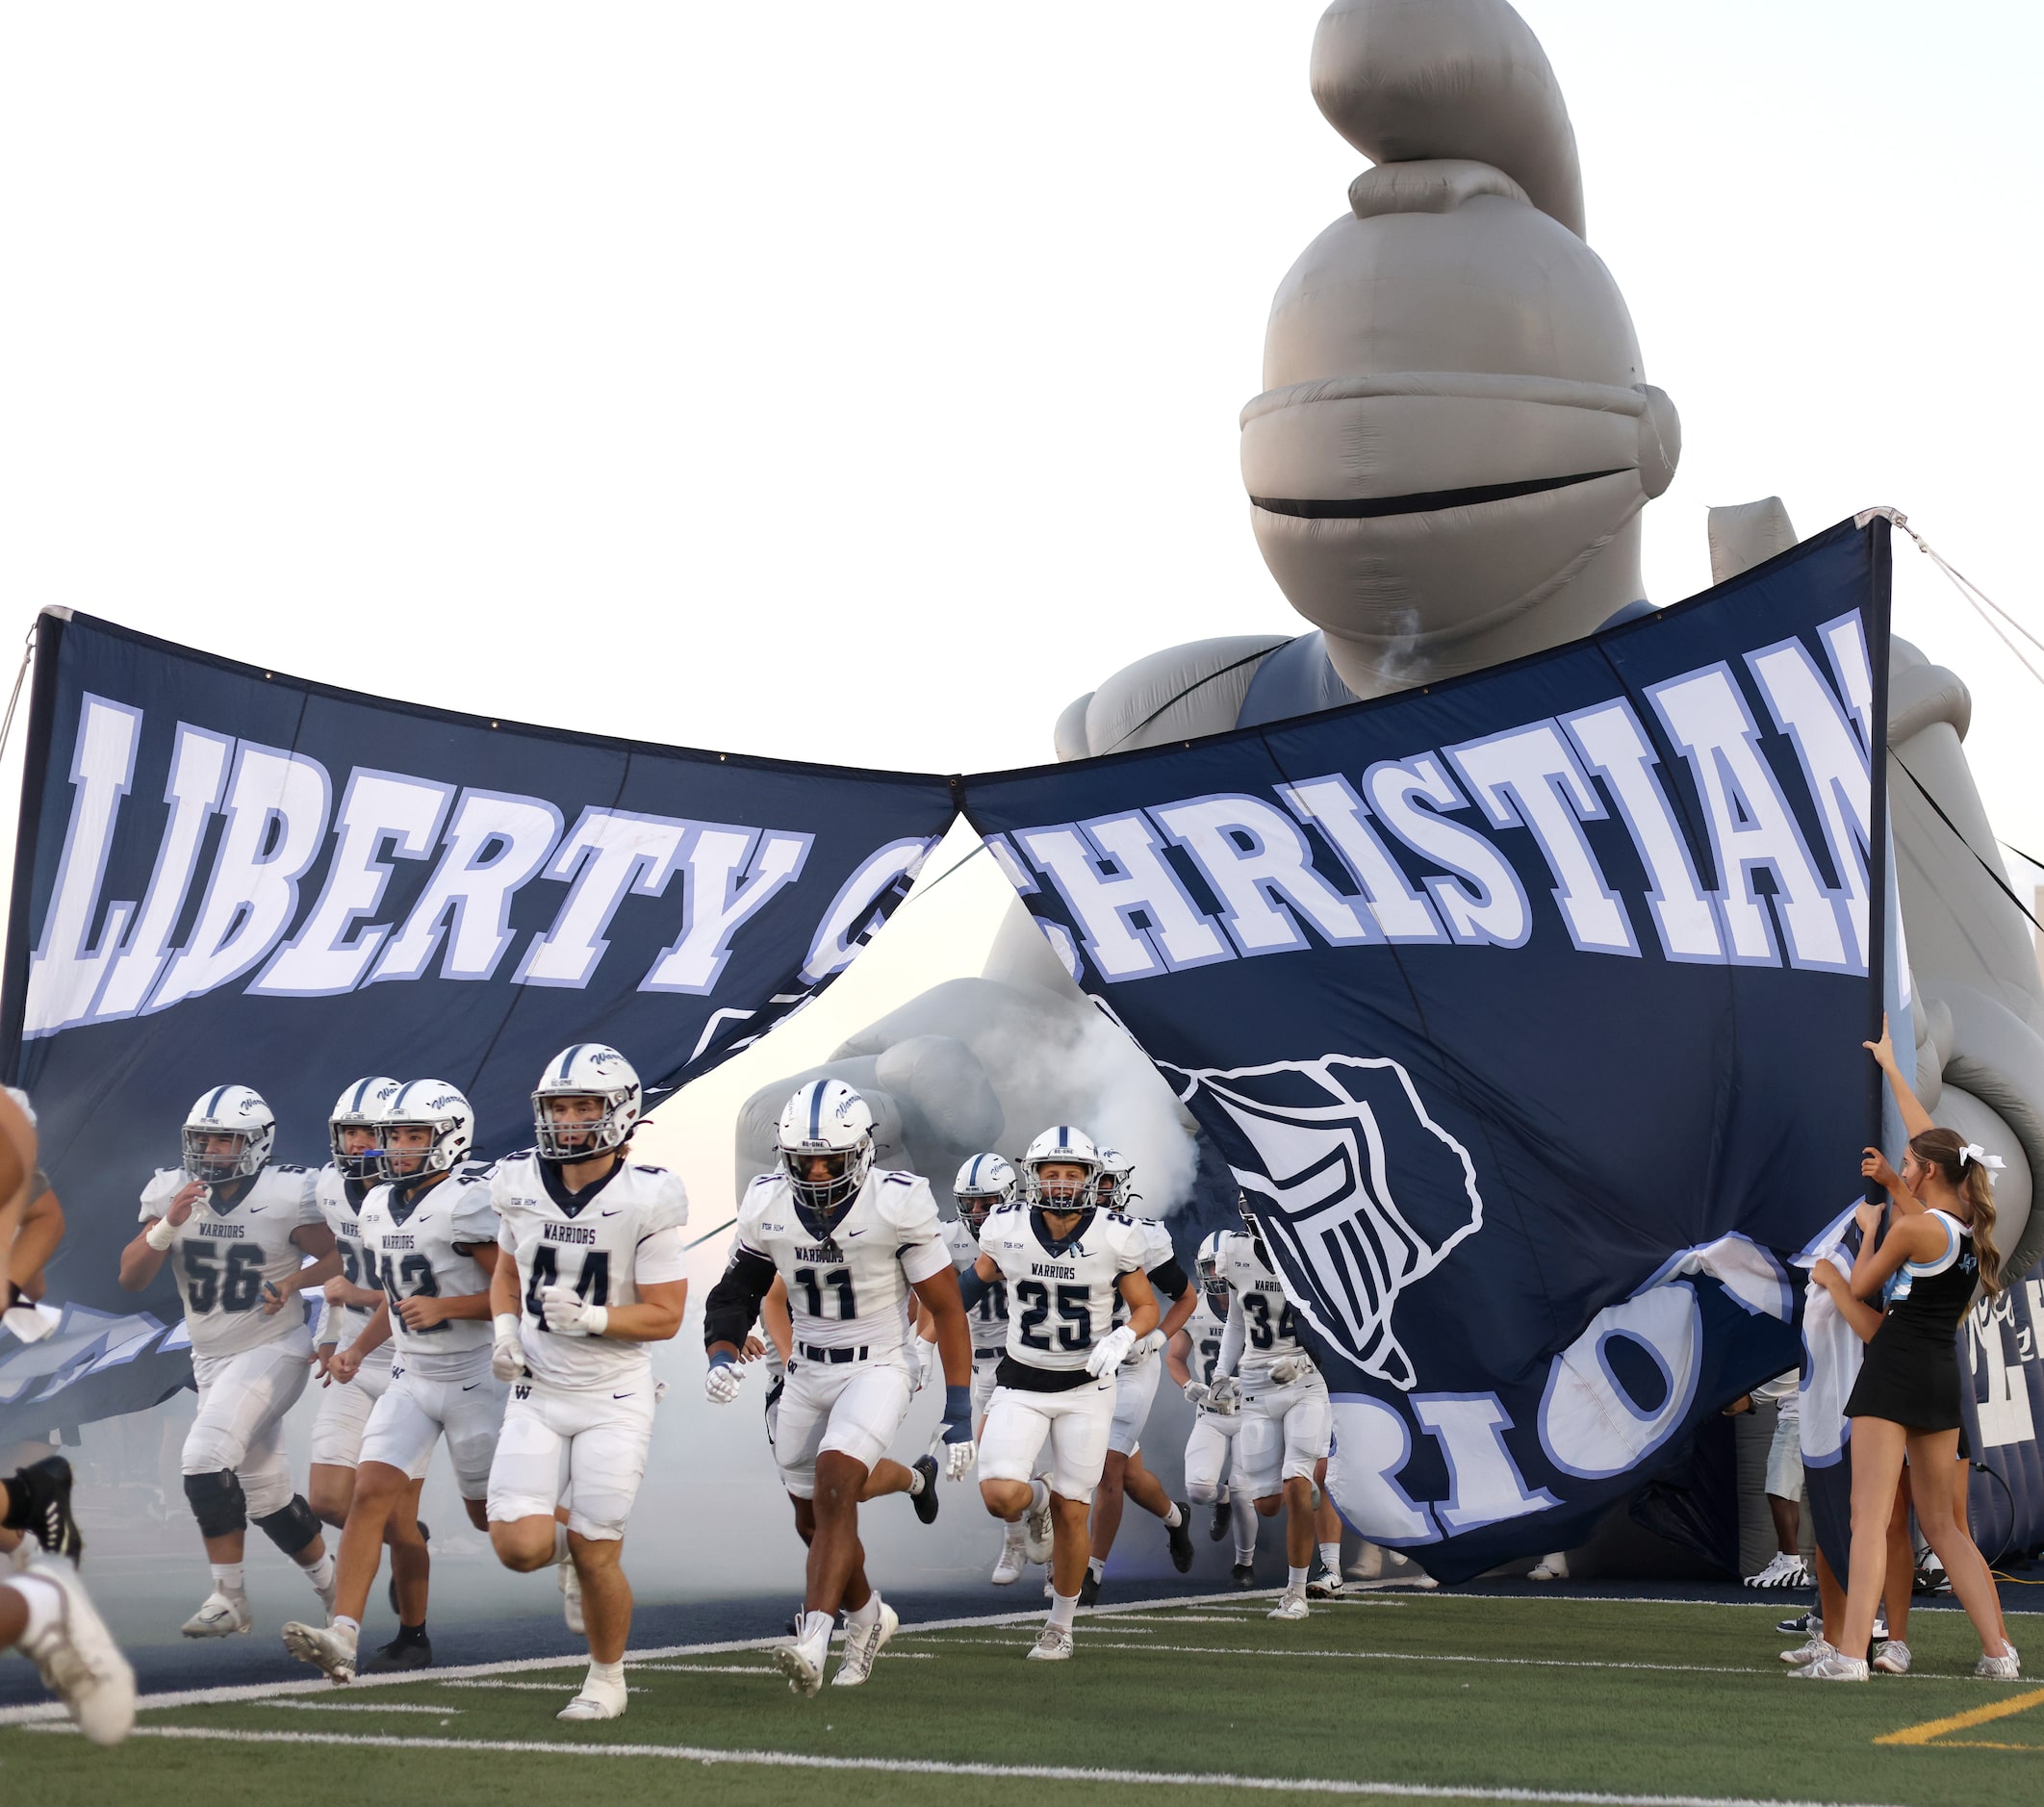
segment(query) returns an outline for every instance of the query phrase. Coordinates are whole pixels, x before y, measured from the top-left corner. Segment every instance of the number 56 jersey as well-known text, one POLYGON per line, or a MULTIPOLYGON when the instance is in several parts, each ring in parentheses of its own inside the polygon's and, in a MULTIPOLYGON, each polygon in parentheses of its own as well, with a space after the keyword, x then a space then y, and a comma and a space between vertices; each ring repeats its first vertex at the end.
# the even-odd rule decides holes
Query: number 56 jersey
MULTIPOLYGON (((304 1305, 292 1280, 306 1260, 292 1238, 297 1229, 323 1222, 315 1195, 315 1176, 303 1167, 271 1162, 247 1181, 231 1207, 218 1203, 225 1186, 211 1187, 179 1229, 167 1260, 178 1287, 194 1356, 235 1356, 294 1333, 306 1322, 304 1305), (284 1308, 272 1316, 263 1313, 261 1287, 271 1281, 288 1294, 284 1308)), ((182 1170, 159 1170, 141 1194, 139 1218, 144 1225, 168 1214, 174 1195, 191 1182, 182 1170)))
POLYGON ((535 1379, 557 1387, 585 1390, 651 1383, 651 1343, 558 1333, 547 1329, 539 1293, 549 1286, 568 1287, 591 1305, 616 1308, 637 1303, 639 1285, 685 1281, 688 1270, 680 1232, 688 1219, 687 1196, 680 1178, 663 1167, 619 1158, 602 1179, 570 1192, 557 1165, 528 1150, 501 1158, 494 1167, 491 1187, 499 1221, 498 1245, 516 1261, 522 1304, 522 1338, 526 1368, 535 1379))
POLYGON ((991 1211, 981 1233, 980 1247, 1009 1284, 1009 1307, 1007 1356, 1027 1368, 1073 1372, 1083 1381, 1087 1355, 1114 1325, 1121 1275, 1143 1268, 1146 1250, 1145 1233, 1134 1219, 1118 1211, 1093 1209, 1074 1239, 1058 1251, 1045 1242, 1038 1213, 1019 1202, 991 1211))

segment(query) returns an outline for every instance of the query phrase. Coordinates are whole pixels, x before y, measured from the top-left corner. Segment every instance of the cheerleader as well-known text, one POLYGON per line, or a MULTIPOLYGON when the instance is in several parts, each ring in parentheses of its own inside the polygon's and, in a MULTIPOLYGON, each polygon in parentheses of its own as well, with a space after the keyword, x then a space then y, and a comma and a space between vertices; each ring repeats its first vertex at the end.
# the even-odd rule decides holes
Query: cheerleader
MULTIPOLYGON (((1951 1475, 1961 1425, 1956 1332, 1978 1285, 1991 1294, 2002 1289, 2002 1260, 1993 1239, 1995 1209, 1990 1170, 2001 1161, 1931 1121, 1900 1071, 1884 1024, 1881 1040, 1865 1044, 1886 1075, 1910 1138, 1898 1174, 1876 1148, 1867 1150, 1861 1172, 1888 1189, 1895 1215, 1877 1248, 1883 1208, 1863 1203, 1855 1212, 1862 1238, 1848 1285, 1856 1299, 1885 1295, 1886 1308, 1847 1404, 1852 1458, 1852 1534, 1845 1628, 1835 1652, 1794 1671, 1808 1680, 1866 1680, 1870 1635, 1885 1574, 1888 1531, 1903 1459, 1919 1476, 1951 1475)), ((1955 1521, 1953 1489, 1932 1484, 1916 1490, 1918 1525, 1942 1563, 1982 1642, 1977 1676, 2012 1680, 2019 1673, 2016 1650, 2003 1634, 1996 1589, 1982 1557, 1955 1521)))

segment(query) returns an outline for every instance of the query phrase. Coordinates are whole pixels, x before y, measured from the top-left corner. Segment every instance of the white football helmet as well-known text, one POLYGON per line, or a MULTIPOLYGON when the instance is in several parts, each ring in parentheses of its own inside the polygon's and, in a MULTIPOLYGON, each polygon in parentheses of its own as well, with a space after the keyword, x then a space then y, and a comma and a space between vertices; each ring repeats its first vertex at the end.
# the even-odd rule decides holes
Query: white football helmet
POLYGON ((779 1118, 776 1136, 781 1163, 803 1226, 821 1240, 829 1236, 831 1227, 855 1202, 872 1167, 874 1118, 863 1098, 848 1084, 831 1078, 809 1081, 790 1098, 779 1118), (814 1181, 807 1176, 807 1163, 820 1156, 827 1161, 826 1178, 814 1181))
POLYGON ((605 1044, 584 1043, 569 1047, 549 1062, 532 1097, 537 1151, 543 1159, 557 1162, 582 1161, 623 1147, 629 1140, 641 1113, 643 1092, 636 1071, 621 1053, 605 1044), (592 1098, 603 1106, 600 1116, 557 1120, 552 1101, 592 1098))
POLYGON ((990 1152, 972 1156, 959 1168, 952 1188, 961 1220, 977 1233, 992 1209, 1014 1201, 1019 1186, 1013 1166, 1001 1156, 990 1152))
POLYGON ((1209 1234, 1203 1240, 1196 1255, 1196 1271, 1203 1290, 1220 1293, 1224 1299, 1230 1289, 1222 1270, 1220 1246, 1223 1233, 1216 1231, 1209 1234))
POLYGON ((1075 1211, 1091 1207, 1093 1186, 1102 1167, 1099 1154, 1087 1133, 1074 1127, 1060 1124, 1042 1132, 1030 1143, 1022 1161, 1022 1182, 1026 1200, 1033 1209, 1075 1211), (1045 1194, 1039 1175, 1043 1164, 1078 1165, 1086 1171, 1076 1189, 1045 1194))
POLYGON ((473 1133, 473 1112, 464 1094, 449 1082, 437 1080, 419 1080, 403 1084, 389 1103, 379 1130, 384 1177, 393 1181, 416 1179, 453 1168, 469 1155, 473 1133), (423 1150, 393 1147, 392 1136, 396 1130, 429 1128, 434 1140, 423 1150), (395 1163, 399 1160, 418 1162, 400 1172, 395 1163))
POLYGON ((400 1082, 390 1077, 366 1077, 349 1085, 341 1095, 329 1115, 329 1141, 335 1167, 344 1178, 371 1182, 382 1177, 383 1161, 379 1131, 389 1105, 400 1089, 400 1082), (376 1136, 366 1149, 349 1150, 344 1146, 344 1133, 351 1129, 371 1131, 376 1136))
POLYGON ((1133 1200, 1133 1161, 1118 1150, 1102 1146, 1097 1151, 1100 1166, 1094 1188, 1096 1204, 1106 1209, 1126 1210, 1133 1200))
POLYGON ((208 1090, 194 1103, 182 1128, 183 1169, 193 1179, 209 1184, 220 1184, 256 1174, 268 1159, 275 1136, 275 1118, 266 1101, 250 1087, 227 1083, 208 1090), (237 1151, 231 1155, 207 1154, 207 1140, 223 1135, 237 1137, 237 1151))

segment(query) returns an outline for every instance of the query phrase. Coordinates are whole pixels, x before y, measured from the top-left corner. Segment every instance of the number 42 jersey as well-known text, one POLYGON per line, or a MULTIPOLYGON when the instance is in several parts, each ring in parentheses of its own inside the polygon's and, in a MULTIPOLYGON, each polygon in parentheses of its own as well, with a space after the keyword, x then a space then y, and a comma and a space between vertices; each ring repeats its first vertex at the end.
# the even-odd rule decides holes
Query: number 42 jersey
POLYGON ((374 1270, 364 1284, 382 1287, 390 1306, 391 1337, 403 1366, 426 1378, 442 1377, 492 1338, 488 1317, 445 1320, 422 1331, 409 1330, 396 1310, 403 1300, 418 1297, 456 1297, 489 1290, 490 1277, 469 1250, 496 1242, 498 1229, 484 1162, 466 1162, 406 1201, 396 1184, 386 1181, 369 1191, 359 1217, 365 1265, 374 1270))
POLYGON ((651 1377, 651 1343, 556 1333, 547 1328, 538 1293, 548 1286, 567 1286, 591 1305, 618 1308, 638 1302, 638 1285, 671 1284, 688 1277, 680 1231, 688 1219, 688 1200, 680 1178, 663 1167, 619 1158, 604 1177, 572 1193, 558 1165, 525 1150, 496 1162, 490 1185, 500 1221, 499 1245, 518 1265, 525 1367, 534 1378, 550 1386, 579 1390, 632 1385, 651 1377))
MULTIPOLYGON (((315 1195, 315 1175, 305 1167, 270 1162, 245 1183, 231 1206, 220 1200, 229 1187, 216 1185, 193 1207, 171 1246, 167 1259, 181 1296, 193 1353, 201 1358, 236 1355, 291 1335, 306 1322, 303 1303, 292 1281, 306 1259, 291 1238, 299 1228, 323 1222, 315 1195), (288 1292, 285 1307, 272 1316, 263 1313, 261 1288, 266 1282, 273 1282, 288 1292)), ((141 1194, 140 1219, 144 1225, 168 1214, 173 1197, 192 1181, 182 1170, 159 1170, 141 1194)))

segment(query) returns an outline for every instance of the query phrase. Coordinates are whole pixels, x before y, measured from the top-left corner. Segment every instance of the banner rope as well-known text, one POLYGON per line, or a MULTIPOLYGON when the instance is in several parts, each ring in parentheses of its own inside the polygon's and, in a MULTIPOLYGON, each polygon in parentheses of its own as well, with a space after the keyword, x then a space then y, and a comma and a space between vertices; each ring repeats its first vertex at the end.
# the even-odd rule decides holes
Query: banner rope
POLYGON ((32 624, 25 637, 23 653, 7 706, 4 718, 0 718, 0 758, 4 756, 22 689, 33 660, 37 635, 36 625, 32 624))
POLYGON ((1907 523, 1906 517, 1897 514, 1890 518, 1939 569, 2032 677, 2044 684, 2044 674, 2024 653, 1994 617, 1998 616, 2040 652, 2044 652, 2044 642, 2027 628, 2020 621, 1956 570, 1907 523))
POLYGON ((1995 884, 2040 932, 2044 934, 2044 926, 2008 884, 2003 875, 1996 873, 1993 867, 1971 844, 1951 817, 1891 747, 1890 756, 1938 817, 1980 865, 1995 884))

